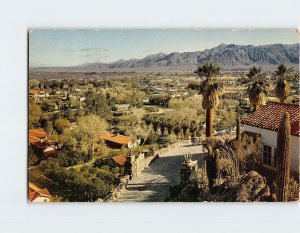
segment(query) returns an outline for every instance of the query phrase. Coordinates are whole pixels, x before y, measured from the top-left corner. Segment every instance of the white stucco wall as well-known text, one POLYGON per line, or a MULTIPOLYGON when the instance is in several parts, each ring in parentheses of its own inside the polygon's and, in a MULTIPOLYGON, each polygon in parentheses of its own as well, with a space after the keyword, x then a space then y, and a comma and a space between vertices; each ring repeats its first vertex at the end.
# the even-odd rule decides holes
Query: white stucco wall
POLYGON ((33 202, 49 202, 49 198, 48 197, 38 196, 37 198, 32 201, 33 202))
MULTIPOLYGON (((277 132, 275 131, 263 129, 243 124, 242 125, 243 131, 245 131, 260 134, 261 136, 262 144, 264 144, 272 147, 273 149, 277 147, 277 132)), ((291 146, 290 150, 291 156, 291 172, 299 172, 299 159, 300 155, 299 154, 300 152, 299 147, 300 145, 299 140, 300 138, 297 136, 291 135, 291 146)))
POLYGON ((292 135, 291 140, 291 170, 295 172, 299 172, 300 166, 299 162, 300 154, 300 148, 299 150, 300 144, 300 138, 296 136, 292 135))

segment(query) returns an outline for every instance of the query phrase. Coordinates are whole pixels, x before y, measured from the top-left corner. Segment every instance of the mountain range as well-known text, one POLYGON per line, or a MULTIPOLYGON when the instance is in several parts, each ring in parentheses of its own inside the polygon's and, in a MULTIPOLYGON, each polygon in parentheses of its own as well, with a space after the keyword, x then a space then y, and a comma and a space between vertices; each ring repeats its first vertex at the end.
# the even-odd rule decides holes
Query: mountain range
POLYGON ((168 54, 160 53, 147 56, 141 59, 119 60, 115 62, 107 63, 96 62, 83 64, 75 67, 80 68, 107 69, 128 68, 133 69, 156 68, 160 68, 167 67, 165 68, 193 67, 205 63, 206 61, 210 61, 221 64, 224 68, 231 69, 253 65, 268 66, 277 65, 281 63, 285 63, 289 65, 298 66, 299 64, 299 43, 295 44, 276 44, 257 46, 250 45, 222 44, 216 47, 202 51, 190 52, 175 52, 168 54))

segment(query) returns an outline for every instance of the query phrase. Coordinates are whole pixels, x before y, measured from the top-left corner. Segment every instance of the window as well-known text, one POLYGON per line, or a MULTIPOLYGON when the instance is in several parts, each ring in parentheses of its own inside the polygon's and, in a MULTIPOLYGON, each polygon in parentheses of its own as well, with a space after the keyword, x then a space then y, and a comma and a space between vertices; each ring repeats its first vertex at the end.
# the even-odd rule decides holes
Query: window
POLYGON ((272 147, 265 145, 263 145, 263 163, 267 165, 272 165, 272 147))

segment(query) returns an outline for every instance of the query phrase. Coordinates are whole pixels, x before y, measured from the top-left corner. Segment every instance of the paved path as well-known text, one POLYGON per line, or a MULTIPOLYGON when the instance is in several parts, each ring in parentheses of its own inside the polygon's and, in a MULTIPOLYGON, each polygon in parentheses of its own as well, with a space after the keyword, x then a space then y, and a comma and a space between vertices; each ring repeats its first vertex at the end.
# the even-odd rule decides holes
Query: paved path
POLYGON ((160 154, 160 158, 152 162, 138 177, 133 180, 129 181, 127 189, 122 191, 121 195, 114 201, 121 202, 161 202, 165 199, 168 189, 170 185, 178 184, 180 181, 180 167, 183 160, 183 156, 181 155, 188 153, 192 154, 192 160, 198 160, 199 166, 202 161, 204 156, 203 147, 201 146, 184 145, 184 146, 172 149, 166 153, 160 154))

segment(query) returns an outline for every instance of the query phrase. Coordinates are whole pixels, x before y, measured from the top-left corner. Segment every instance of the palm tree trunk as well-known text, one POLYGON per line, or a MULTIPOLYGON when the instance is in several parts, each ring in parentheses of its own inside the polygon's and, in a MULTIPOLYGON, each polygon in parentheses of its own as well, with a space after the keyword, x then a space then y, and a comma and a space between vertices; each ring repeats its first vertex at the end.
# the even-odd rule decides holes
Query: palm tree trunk
POLYGON ((213 130, 213 117, 214 109, 212 108, 208 109, 206 111, 206 136, 207 138, 212 136, 213 132, 212 134, 213 130))

